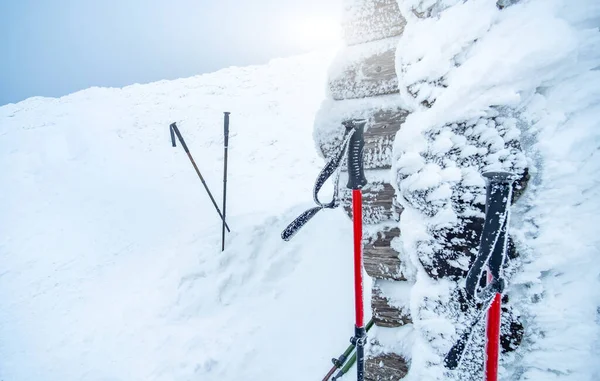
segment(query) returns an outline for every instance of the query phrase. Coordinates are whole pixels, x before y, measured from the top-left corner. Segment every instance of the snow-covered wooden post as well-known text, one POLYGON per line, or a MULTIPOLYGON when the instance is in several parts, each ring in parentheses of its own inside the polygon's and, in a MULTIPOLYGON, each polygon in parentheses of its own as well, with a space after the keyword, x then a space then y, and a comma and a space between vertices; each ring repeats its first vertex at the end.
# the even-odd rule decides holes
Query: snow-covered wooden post
MULTIPOLYGON (((444 88, 443 78, 429 82, 409 83, 403 79, 404 55, 395 51, 402 40, 406 20, 402 12, 415 23, 436 15, 447 6, 441 2, 406 2, 394 0, 344 0, 344 31, 346 46, 339 52, 332 65, 329 78, 329 99, 324 102, 316 118, 314 136, 323 156, 330 157, 342 144, 343 122, 352 119, 366 119, 364 163, 369 184, 364 190, 364 269, 374 279, 371 304, 375 325, 397 330, 393 337, 402 337, 402 332, 420 335, 419 329, 413 329, 413 320, 422 320, 421 313, 433 313, 440 306, 436 300, 428 304, 424 297, 410 300, 417 273, 424 272, 432 283, 452 281, 457 285, 466 273, 472 254, 477 248, 482 227, 482 218, 460 216, 451 228, 427 229, 432 239, 431 252, 425 255, 414 248, 406 252, 400 227, 403 210, 401 203, 427 218, 432 218, 439 209, 438 200, 430 196, 432 189, 411 191, 403 182, 407 176, 398 172, 403 156, 395 140, 397 132, 401 136, 409 112, 400 106, 409 104, 414 113, 422 113, 431 108, 444 88)), ((367 358, 365 380, 399 380, 407 374, 411 351, 409 343, 386 343, 386 338, 391 336, 376 329, 370 336, 370 351, 367 358), (403 348, 403 354, 393 348, 403 348)), ((513 136, 514 130, 510 113, 501 110, 480 120, 489 127, 490 134, 502 137, 508 156, 503 165, 524 177, 516 186, 522 188, 527 176, 522 165, 518 140, 513 136)), ((445 204, 457 210, 470 209, 476 216, 478 205, 474 195, 482 192, 478 184, 461 184, 455 187, 448 183, 445 204)), ((448 133, 481 148, 481 152, 489 152, 486 143, 469 134, 471 120, 448 125, 448 133)), ((503 349, 512 349, 522 334, 522 326, 508 310, 509 317, 503 333, 503 349)), ((426 149, 415 156, 424 165, 418 168, 401 168, 407 173, 434 167, 446 158, 426 149)), ((473 164, 457 162, 456 169, 472 170, 475 177, 489 158, 483 153, 473 164)), ((341 187, 342 203, 350 216, 350 193, 341 187)), ((432 147, 437 139, 437 129, 423 139, 432 147)), ((468 308, 463 300, 452 300, 459 309, 468 308)), ((422 334, 428 340, 437 340, 440 336, 422 334)), ((413 35, 411 40, 420 39, 413 35)))
MULTIPOLYGON (((357 118, 366 119, 364 163, 369 183, 363 190, 363 212, 365 228, 363 252, 365 271, 374 279, 371 306, 375 324, 381 327, 399 327, 411 323, 408 306, 397 302, 391 302, 382 285, 387 282, 404 282, 399 255, 393 248, 393 243, 400 235, 398 221, 402 210, 396 202, 395 190, 391 183, 391 155, 395 135, 409 113, 398 106, 398 81, 395 68, 395 52, 399 37, 403 32, 405 21, 400 13, 396 0, 345 0, 343 25, 346 45, 338 54, 331 68, 329 80, 330 98, 323 105, 315 122, 315 139, 323 155, 328 158, 337 151, 342 141, 344 121, 357 118)), ((365 380, 402 379, 408 371, 408 361, 398 353, 387 351, 372 341, 371 350, 367 357, 365 380)), ((351 217, 350 192, 341 186, 342 203, 347 213, 351 217)))

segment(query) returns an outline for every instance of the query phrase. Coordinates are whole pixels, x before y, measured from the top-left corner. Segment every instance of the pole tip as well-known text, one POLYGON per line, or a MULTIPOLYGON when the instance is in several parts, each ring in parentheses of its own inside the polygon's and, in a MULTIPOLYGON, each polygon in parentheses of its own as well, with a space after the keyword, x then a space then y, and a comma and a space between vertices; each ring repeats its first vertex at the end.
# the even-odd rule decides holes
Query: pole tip
POLYGON ((232 114, 229 112, 224 112, 225 116, 226 115, 232 114))

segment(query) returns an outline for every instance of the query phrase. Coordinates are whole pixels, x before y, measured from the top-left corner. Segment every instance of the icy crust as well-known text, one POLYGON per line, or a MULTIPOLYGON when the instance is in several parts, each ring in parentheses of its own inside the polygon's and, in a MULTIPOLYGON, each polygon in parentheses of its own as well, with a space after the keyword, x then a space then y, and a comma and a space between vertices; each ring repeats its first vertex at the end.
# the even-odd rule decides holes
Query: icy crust
POLYGON ((328 74, 330 79, 329 84, 331 93, 338 99, 361 98, 367 96, 396 92, 397 84, 397 77, 391 74, 394 70, 393 59, 394 51, 398 43, 398 36, 351 46, 347 46, 341 49, 333 61, 328 74), (382 64, 389 64, 382 72, 382 64))
POLYGON ((346 43, 350 45, 367 42, 401 34, 404 26, 406 22, 399 10, 396 0, 345 0, 342 23, 344 27, 344 38, 346 43))
MULTIPOLYGON (((484 182, 480 174, 488 170, 507 170, 521 175, 528 166, 538 180, 529 192, 544 194, 546 204, 531 198, 531 205, 517 211, 511 232, 523 257, 504 271, 509 283, 520 284, 509 289, 510 302, 504 316, 523 314, 526 330, 525 341, 516 353, 501 356, 501 378, 529 380, 542 378, 589 379, 597 367, 593 358, 598 349, 597 307, 600 303, 597 291, 583 292, 586 307, 580 310, 559 287, 563 286, 573 293, 587 281, 598 287, 598 265, 592 265, 591 256, 598 255, 598 238, 590 230, 598 205, 593 196, 599 192, 597 182, 582 180, 585 197, 577 187, 576 167, 597 178, 598 85, 597 72, 588 71, 600 67, 598 21, 600 17, 599 5, 590 0, 570 1, 550 1, 534 0, 515 4, 502 10, 493 1, 473 0, 468 2, 450 1, 400 1, 399 5, 408 22, 396 52, 401 105, 413 110, 396 136, 393 163, 399 202, 404 208, 400 221, 401 237, 400 257, 407 261, 404 274, 414 282, 410 297, 413 326, 410 370, 407 380, 481 380, 482 342, 474 342, 466 355, 466 362, 455 372, 448 372, 442 365, 443 358, 470 319, 470 311, 461 311, 456 292, 477 248, 477 237, 468 236, 468 226, 483 218, 484 182), (574 269, 562 280, 557 274, 566 274, 553 264, 571 263, 564 257, 571 239, 580 242, 580 252, 573 257, 587 266, 580 281, 574 269), (565 329, 568 324, 578 325, 575 317, 567 323, 551 315, 551 305, 558 309, 565 305, 582 312, 582 329, 565 329), (568 181, 547 172, 564 166, 559 156, 572 171, 568 181), (555 210, 562 197, 572 198, 573 211, 560 207, 563 217, 555 210), (568 350, 567 358, 559 357, 558 350, 547 350, 544 345, 568 350), (557 223, 545 218, 546 213, 558 220, 566 217, 571 222, 557 223), (576 235, 566 225, 576 222, 581 225, 576 235), (572 332, 578 345, 570 346, 567 331, 572 332), (575 149, 585 142, 587 156, 575 149), (452 272, 440 273, 440 263, 445 264, 452 272), (560 254, 551 249, 552 245, 565 248, 560 254), (531 229, 526 233, 518 229, 522 225, 531 229), (543 230, 546 239, 536 241, 543 230), (574 347, 587 348, 585 355, 574 347), (552 190, 556 185, 566 189, 562 191, 552 190), (552 143, 541 139, 550 135, 552 143), (545 136, 546 127, 553 132, 545 136)), ((475 336, 483 337, 481 323, 475 336)))
POLYGON ((344 73, 350 69, 357 68, 361 62, 363 62, 368 58, 396 49, 398 45, 398 37, 394 37, 352 46, 347 46, 338 52, 331 65, 328 74, 329 78, 340 78, 344 73))
MULTIPOLYGON (((598 259, 600 255, 600 236, 598 232, 600 209, 600 121, 600 40, 597 35, 590 35, 585 46, 595 46, 595 57, 596 69, 592 71, 585 70, 585 59, 567 69, 580 69, 579 74, 558 80, 557 84, 537 94, 528 106, 525 114, 531 127, 526 133, 524 139, 535 160, 537 171, 533 174, 531 191, 513 213, 513 220, 519 223, 516 228, 523 258, 523 268, 511 282, 515 301, 526 318, 527 338, 526 345, 516 358, 513 366, 506 369, 506 378, 520 380, 554 379, 591 381, 600 379, 600 267, 598 259)), ((580 59, 593 50, 581 49, 580 59)), ((597 6, 596 13, 589 16, 600 16, 597 6)))
MULTIPOLYGON (((413 152, 400 141, 396 145, 396 149, 404 147, 404 153, 400 154, 395 166, 400 187, 405 203, 419 210, 428 217, 437 219, 439 227, 446 222, 453 221, 461 217, 481 216, 481 210, 485 200, 484 189, 485 183, 479 174, 488 171, 508 171, 518 174, 522 174, 528 162, 520 149, 519 138, 521 133, 517 126, 517 118, 502 115, 500 111, 491 109, 487 112, 488 116, 463 122, 431 128, 423 133, 427 143, 425 149, 417 154, 413 152), (444 215, 441 219, 440 212, 444 215)), ((510 110, 503 110, 503 114, 507 115, 510 110)))

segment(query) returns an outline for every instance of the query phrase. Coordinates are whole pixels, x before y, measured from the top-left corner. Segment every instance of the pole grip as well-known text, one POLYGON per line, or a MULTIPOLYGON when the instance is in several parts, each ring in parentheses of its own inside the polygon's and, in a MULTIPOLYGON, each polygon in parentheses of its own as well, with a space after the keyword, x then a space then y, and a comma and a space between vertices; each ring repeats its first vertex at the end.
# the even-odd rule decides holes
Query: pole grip
POLYGON ((176 128, 176 124, 174 123, 172 123, 169 128, 170 132, 171 141, 172 143, 172 147, 176 147, 176 143, 174 131, 174 128, 176 128))
POLYGON ((171 132, 172 146, 174 147, 176 146, 175 141, 175 137, 174 139, 173 133, 175 133, 186 153, 190 153, 188 148, 177 126, 176 127, 176 123, 172 123, 170 126, 171 132))
POLYGON ((496 293, 502 293, 503 283, 500 276, 500 271, 503 264, 507 241, 507 228, 508 210, 511 201, 512 187, 515 177, 511 172, 488 172, 481 175, 487 179, 485 218, 478 255, 477 256, 466 277, 466 291, 469 296, 478 300, 486 300, 490 298, 496 293), (486 264, 492 276, 492 281, 480 292, 476 292, 484 273, 486 264))
POLYGON ((367 183, 364 173, 363 155, 364 147, 364 128, 366 124, 366 119, 355 119, 353 120, 343 122, 343 125, 348 129, 353 129, 354 131, 350 139, 348 149, 348 159, 347 163, 349 176, 347 187, 354 190, 363 188, 367 183))
POLYGON ((224 147, 226 148, 228 147, 229 133, 229 118, 230 112, 224 112, 224 147))

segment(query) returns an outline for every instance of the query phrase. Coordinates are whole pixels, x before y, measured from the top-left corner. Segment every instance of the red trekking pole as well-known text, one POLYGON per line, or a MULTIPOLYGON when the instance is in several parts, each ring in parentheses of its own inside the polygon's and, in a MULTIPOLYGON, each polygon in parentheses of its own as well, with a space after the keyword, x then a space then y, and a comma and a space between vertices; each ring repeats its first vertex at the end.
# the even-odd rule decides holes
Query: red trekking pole
MULTIPOLYGON (((487 314, 486 340, 485 375, 485 381, 497 381, 498 377, 498 365, 499 359, 500 337, 501 315, 501 293, 496 293, 487 314)), ((490 282, 492 280, 488 278, 490 282)))
POLYGON ((354 130, 350 139, 348 149, 348 158, 347 162, 349 178, 347 187, 352 189, 352 204, 354 247, 354 272, 355 294, 355 334, 350 342, 356 346, 357 362, 357 381, 364 381, 364 349, 367 339, 364 321, 363 287, 362 264, 362 195, 361 188, 368 184, 364 175, 363 158, 364 140, 363 136, 366 120, 361 120, 344 121, 344 126, 349 130, 354 130))
POLYGON ((466 277, 465 291, 472 302, 481 303, 483 307, 470 328, 465 331, 460 339, 451 349, 445 359, 446 366, 451 369, 455 369, 459 364, 474 327, 487 310, 486 340, 484 373, 484 381, 498 381, 498 366, 500 347, 501 299, 506 284, 500 275, 507 256, 508 228, 512 195, 512 184, 515 178, 513 174, 506 172, 488 172, 483 174, 487 181, 487 186, 485 219, 481 237, 481 242, 478 254, 466 277), (486 284, 484 288, 479 287, 486 275, 486 284))
MULTIPOLYGON (((340 166, 346 146, 348 151, 348 158, 347 162, 349 178, 347 187, 352 189, 352 207, 354 234, 354 272, 355 294, 355 334, 350 340, 351 344, 356 347, 357 381, 364 381, 364 349, 367 339, 364 321, 362 262, 362 196, 361 189, 368 183, 364 175, 363 160, 364 140, 363 136, 366 120, 362 119, 343 122, 346 129, 342 146, 336 155, 331 158, 318 176, 313 192, 313 197, 317 206, 305 211, 287 226, 281 234, 282 239, 289 241, 298 231, 303 226, 318 212, 323 209, 332 209, 338 206, 337 194, 339 177, 335 175, 333 200, 328 203, 323 203, 318 199, 318 194, 325 181, 337 172, 340 166)), ((333 367, 324 379, 328 379, 334 372, 338 364, 336 359, 333 367)), ((344 353, 343 358, 348 354, 344 353)))

